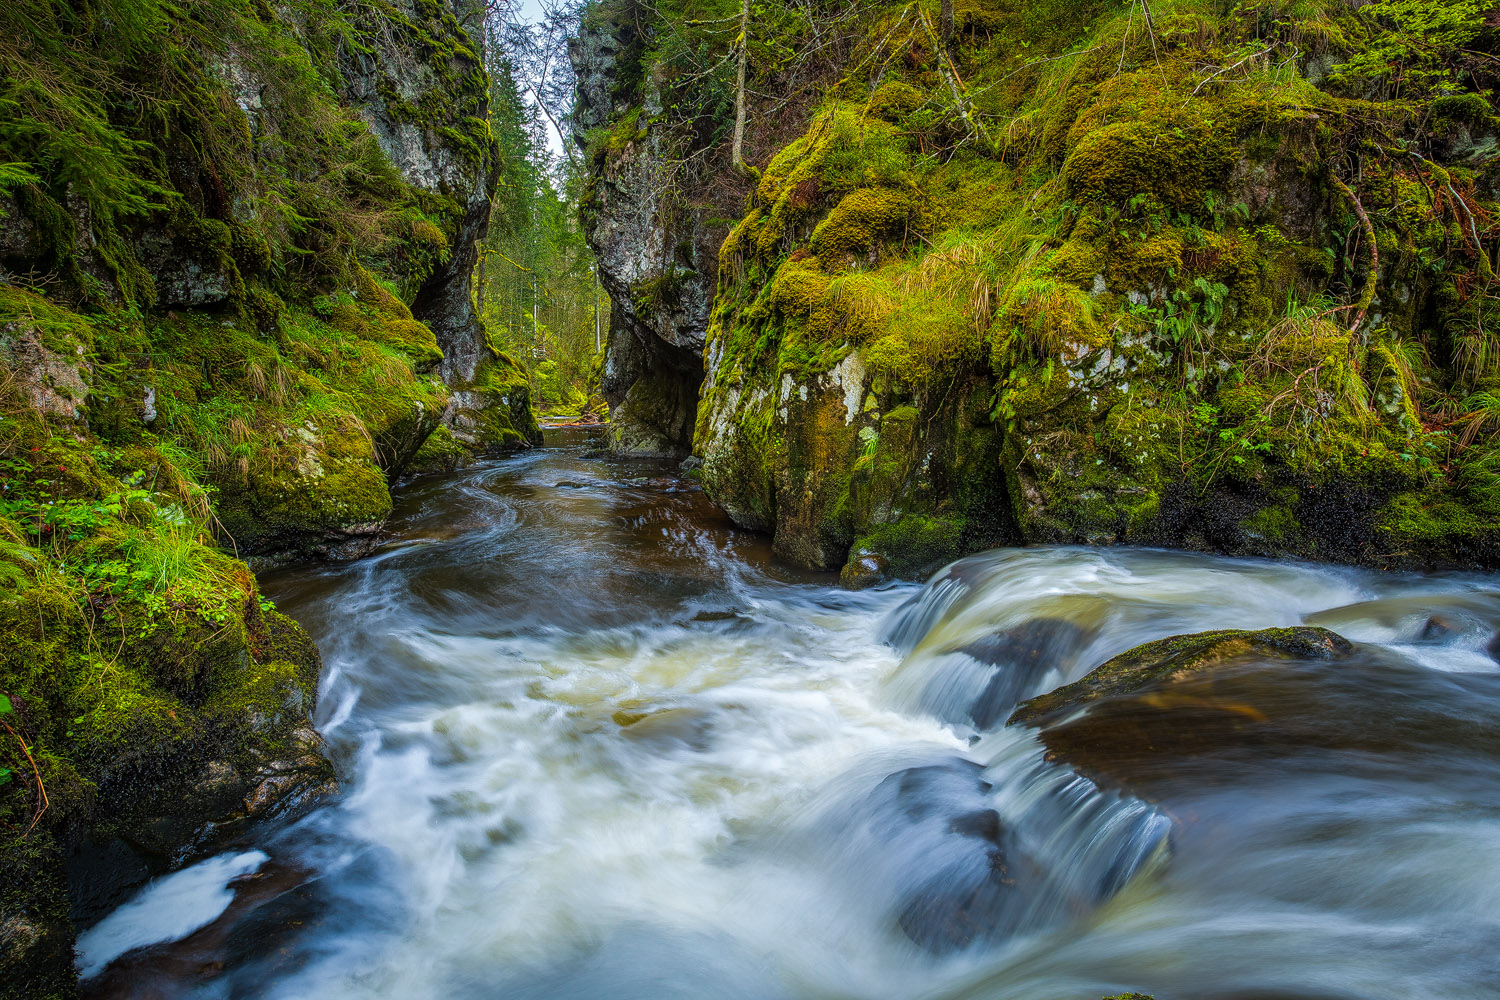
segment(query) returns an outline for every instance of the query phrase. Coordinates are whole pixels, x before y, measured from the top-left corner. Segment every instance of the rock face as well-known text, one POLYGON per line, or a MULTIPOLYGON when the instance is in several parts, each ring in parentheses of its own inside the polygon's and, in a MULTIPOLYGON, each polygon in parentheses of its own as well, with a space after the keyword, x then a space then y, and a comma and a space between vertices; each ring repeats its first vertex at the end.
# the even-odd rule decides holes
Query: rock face
MULTIPOLYGON (((1000 543, 1137 543, 1379 564, 1500 565, 1500 488, 1488 401, 1500 380, 1491 303, 1472 294, 1493 271, 1468 205, 1493 205, 1497 160, 1486 144, 1500 119, 1481 95, 1493 70, 1473 70, 1415 98, 1430 113, 1431 129, 1399 116, 1383 124, 1415 153, 1381 152, 1377 171, 1349 172, 1358 138, 1326 124, 1358 107, 1387 71, 1338 46, 1299 59, 1317 94, 1311 106, 1279 83, 1264 93, 1233 73, 1204 77, 1220 43, 1246 31, 1227 20, 1162 63, 1123 18, 1073 9, 1058 20, 964 4, 949 52, 935 51, 917 23, 851 20, 807 38, 795 27, 759 26, 788 50, 844 33, 850 56, 821 82, 824 97, 762 169, 712 267, 691 254, 667 268, 668 250, 705 198, 667 190, 661 173, 687 150, 666 141, 660 94, 693 104, 702 135, 727 136, 727 112, 711 87, 671 89, 701 75, 686 56, 640 65, 640 46, 622 34, 579 50, 596 196, 588 209, 621 329, 613 372, 653 402, 624 412, 676 413, 677 361, 661 352, 692 341, 701 296, 674 276, 718 275, 708 307, 694 444, 706 490, 740 525, 774 533, 777 553, 802 565, 832 568, 879 556, 895 575, 919 575, 965 552, 1000 543), (1455 175, 1459 202, 1405 199, 1455 175)), ((754 85, 768 108, 790 96, 773 76, 754 85)), ((1490 30, 1473 21, 1473 45, 1492 45, 1490 30)))
POLYGON ((638 455, 683 456, 691 450, 698 388, 703 379, 703 350, 714 288, 718 245, 727 229, 708 202, 725 196, 712 188, 715 180, 708 149, 693 129, 664 116, 662 96, 643 60, 635 25, 642 12, 628 3, 613 15, 594 8, 569 51, 578 80, 578 104, 574 116, 575 139, 590 158, 589 185, 582 205, 585 234, 597 258, 599 279, 613 302, 601 390, 611 406, 611 444, 616 451, 638 455), (626 77, 644 77, 637 89, 621 81, 626 77))
POLYGON ((496 189, 495 146, 488 129, 488 78, 483 67, 483 6, 466 0, 449 0, 448 5, 403 0, 385 9, 388 22, 365 25, 368 50, 344 49, 344 95, 410 185, 425 195, 440 223, 448 251, 444 260, 416 286, 411 313, 431 328, 442 351, 441 378, 454 392, 441 418, 457 440, 478 455, 497 454, 540 443, 541 437, 530 408, 528 386, 517 365, 492 346, 473 306, 472 283, 479 243, 488 231, 491 200, 496 189))

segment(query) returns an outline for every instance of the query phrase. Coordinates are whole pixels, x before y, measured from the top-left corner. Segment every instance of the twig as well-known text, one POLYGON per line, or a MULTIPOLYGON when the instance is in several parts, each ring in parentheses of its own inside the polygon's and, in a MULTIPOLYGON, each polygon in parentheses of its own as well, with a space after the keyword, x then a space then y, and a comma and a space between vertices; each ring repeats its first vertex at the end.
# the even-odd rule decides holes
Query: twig
MULTIPOLYGON (((1454 199, 1462 209, 1469 223, 1472 236, 1476 250, 1482 258, 1486 258, 1473 216, 1465 201, 1454 188, 1451 182, 1451 178, 1444 171, 1441 176, 1443 183, 1454 199)), ((1432 167, 1438 166, 1414 151, 1406 150, 1409 155, 1432 167)))
POLYGON ((1153 56, 1163 83, 1166 86, 1166 78, 1160 61, 1154 29, 1154 19, 1149 6, 1148 0, 1139 0, 1143 13, 1143 20, 1145 24, 1152 44, 1153 56))
POLYGON ((1196 96, 1199 91, 1208 83, 1219 76, 1235 69, 1250 60, 1267 54, 1281 44, 1279 40, 1275 40, 1261 50, 1248 55, 1230 66, 1223 68, 1201 81, 1193 91, 1191 96, 1196 96))
POLYGON ((50 802, 47 795, 40 771, 24 739, 7 723, 0 722, 5 728, 18 742, 32 768, 33 774, 37 784, 41 799, 41 805, 34 815, 32 821, 23 837, 28 836, 37 823, 50 806, 50 802))

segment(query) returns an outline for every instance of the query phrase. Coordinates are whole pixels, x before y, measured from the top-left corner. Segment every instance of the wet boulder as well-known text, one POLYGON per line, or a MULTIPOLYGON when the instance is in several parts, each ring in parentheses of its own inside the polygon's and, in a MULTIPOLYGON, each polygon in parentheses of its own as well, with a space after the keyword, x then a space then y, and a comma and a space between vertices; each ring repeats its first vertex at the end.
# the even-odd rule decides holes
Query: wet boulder
POLYGON ((1334 632, 1319 627, 1292 627, 1256 631, 1222 630, 1168 637, 1138 646, 1106 662, 1081 679, 1023 703, 1010 717, 1009 722, 1039 726, 1055 722, 1095 701, 1128 695, 1208 671, 1232 661, 1257 660, 1334 660, 1349 657, 1355 649, 1351 642, 1334 632))
POLYGON ((1448 671, 1421 665, 1395 648, 1353 644, 1324 629, 1297 628, 1250 632, 1217 632, 1175 637, 1143 645, 1109 661, 1081 681, 1022 705, 1011 719, 1037 729, 1048 758, 1101 785, 1122 789, 1153 802, 1186 802, 1203 790, 1237 783, 1266 784, 1290 768, 1330 774, 1376 773, 1398 781, 1415 774, 1450 776, 1463 787, 1492 783, 1500 755, 1492 735, 1500 725, 1500 676, 1492 672, 1448 671))
POLYGON ((1357 641, 1388 642, 1495 656, 1486 646, 1500 643, 1497 632, 1500 627, 1500 594, 1482 591, 1462 591, 1457 593, 1409 595, 1379 598, 1321 611, 1305 617, 1304 624, 1330 628, 1357 641))
POLYGON ((849 560, 840 570, 840 584, 845 587, 856 590, 869 588, 887 579, 889 571, 889 562, 883 555, 870 550, 860 549, 851 554, 849 560))
POLYGON ((1023 877, 1032 867, 1011 832, 989 800, 992 788, 978 763, 958 758, 941 763, 908 768, 885 777, 871 794, 870 802, 889 840, 914 849, 925 863, 907 872, 915 876, 898 897, 896 919, 904 934, 926 950, 940 953, 964 948, 980 940, 992 939, 1012 930, 1026 909, 1028 885, 1034 889, 1037 879, 1023 877))

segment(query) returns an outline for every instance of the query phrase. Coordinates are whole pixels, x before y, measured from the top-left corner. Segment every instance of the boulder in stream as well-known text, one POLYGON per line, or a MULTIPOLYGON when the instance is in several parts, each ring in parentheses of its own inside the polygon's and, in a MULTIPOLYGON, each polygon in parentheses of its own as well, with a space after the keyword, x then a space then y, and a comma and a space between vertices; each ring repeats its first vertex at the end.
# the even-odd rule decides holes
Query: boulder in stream
POLYGON ((1230 661, 1249 659, 1312 660, 1334 660, 1351 656, 1355 648, 1347 639, 1327 629, 1305 626, 1254 631, 1222 630, 1168 637, 1138 646, 1114 657, 1079 680, 1023 703, 1010 717, 1009 722, 1039 726, 1056 721, 1098 699, 1132 694, 1156 685, 1204 672, 1230 661))

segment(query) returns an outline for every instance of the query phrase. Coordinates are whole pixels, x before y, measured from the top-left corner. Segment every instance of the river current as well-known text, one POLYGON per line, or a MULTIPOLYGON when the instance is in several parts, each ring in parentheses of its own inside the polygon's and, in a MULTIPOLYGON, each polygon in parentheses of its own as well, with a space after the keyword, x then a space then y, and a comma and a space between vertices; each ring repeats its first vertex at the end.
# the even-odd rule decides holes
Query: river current
POLYGON ((1398 576, 1353 569, 1122 549, 1002 549, 957 562, 929 581, 854 592, 775 563, 765 539, 735 530, 672 465, 594 457, 585 439, 556 435, 552 447, 417 483, 400 494, 388 545, 368 560, 268 575, 263 589, 315 636, 325 660, 317 718, 344 780, 340 797, 155 882, 79 939, 86 996, 125 998, 601 998, 966 998, 1084 1000, 1134 990, 1165 1000, 1379 1000, 1495 997, 1500 968, 1500 665, 1487 649, 1500 625, 1500 579, 1471 576, 1398 576), (1180 632, 1321 624, 1360 644, 1351 661, 1259 665, 1158 698, 1146 729, 1127 718, 1083 733, 1080 770, 1044 747, 1036 729, 1004 724, 1012 708, 1140 643, 1180 632))

